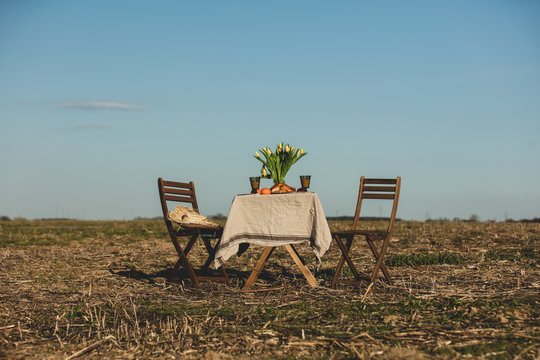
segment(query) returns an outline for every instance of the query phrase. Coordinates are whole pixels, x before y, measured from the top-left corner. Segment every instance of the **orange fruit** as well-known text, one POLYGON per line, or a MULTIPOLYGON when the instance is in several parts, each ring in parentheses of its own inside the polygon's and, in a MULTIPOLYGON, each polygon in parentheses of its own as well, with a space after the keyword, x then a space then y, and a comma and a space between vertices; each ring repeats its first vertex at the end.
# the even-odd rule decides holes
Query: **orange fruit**
POLYGON ((261 190, 259 189, 257 189, 257 193, 260 194, 261 192, 261 190))
POLYGON ((263 188, 260 193, 263 195, 271 194, 271 190, 268 188, 263 188))

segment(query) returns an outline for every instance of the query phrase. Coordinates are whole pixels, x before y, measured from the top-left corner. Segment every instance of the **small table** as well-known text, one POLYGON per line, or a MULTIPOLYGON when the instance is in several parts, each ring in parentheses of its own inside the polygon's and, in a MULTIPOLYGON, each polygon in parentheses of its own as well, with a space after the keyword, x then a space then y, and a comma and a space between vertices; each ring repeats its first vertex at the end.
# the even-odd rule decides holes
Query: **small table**
POLYGON ((224 229, 215 254, 214 266, 218 268, 233 255, 238 252, 240 244, 245 243, 259 245, 265 247, 262 255, 242 289, 250 287, 256 280, 270 255, 277 246, 284 246, 312 287, 317 287, 317 282, 300 257, 293 244, 308 243, 319 261, 330 246, 332 238, 324 212, 317 194, 310 192, 295 193, 264 195, 255 194, 251 195, 238 195, 233 200, 224 229))

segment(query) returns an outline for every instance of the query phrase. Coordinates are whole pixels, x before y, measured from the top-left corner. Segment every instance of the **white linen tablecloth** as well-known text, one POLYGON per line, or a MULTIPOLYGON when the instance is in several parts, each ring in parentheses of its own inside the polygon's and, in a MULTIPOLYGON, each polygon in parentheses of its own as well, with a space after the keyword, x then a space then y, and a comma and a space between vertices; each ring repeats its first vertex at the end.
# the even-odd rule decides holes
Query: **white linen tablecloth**
POLYGON ((310 192, 293 193, 265 195, 254 194, 250 195, 239 195, 234 198, 227 218, 222 237, 218 245, 213 266, 217 268, 238 251, 240 244, 245 243, 263 246, 278 246, 290 244, 307 243, 311 246, 319 263, 321 258, 331 245, 331 233, 321 204, 317 194, 310 192))

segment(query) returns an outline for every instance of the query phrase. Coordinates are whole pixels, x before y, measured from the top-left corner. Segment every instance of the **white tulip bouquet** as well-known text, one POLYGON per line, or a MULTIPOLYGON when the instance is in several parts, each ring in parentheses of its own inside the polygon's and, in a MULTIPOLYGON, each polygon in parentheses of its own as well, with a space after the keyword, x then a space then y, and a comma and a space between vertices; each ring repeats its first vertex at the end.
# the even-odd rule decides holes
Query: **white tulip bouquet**
POLYGON ((288 144, 284 144, 281 141, 276 147, 275 152, 266 147, 259 150, 262 153, 263 157, 256 151, 254 157, 262 163, 261 174, 262 178, 271 178, 275 184, 280 184, 284 183, 285 176, 292 166, 300 159, 307 154, 303 148, 295 150, 295 147, 292 147, 288 144))

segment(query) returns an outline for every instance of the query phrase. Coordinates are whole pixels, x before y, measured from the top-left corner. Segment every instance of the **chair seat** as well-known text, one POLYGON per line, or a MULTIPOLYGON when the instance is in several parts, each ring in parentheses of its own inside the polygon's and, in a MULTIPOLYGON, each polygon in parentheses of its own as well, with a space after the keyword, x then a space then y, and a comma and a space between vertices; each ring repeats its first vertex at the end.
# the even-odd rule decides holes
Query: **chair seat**
POLYGON ((199 230, 208 229, 213 230, 222 229, 224 228, 220 226, 216 224, 217 225, 207 224, 187 224, 181 223, 177 225, 179 225, 183 228, 188 229, 192 229, 199 230))
POLYGON ((223 228, 221 227, 210 227, 200 228, 194 227, 190 227, 188 228, 182 228, 176 231, 177 236, 187 236, 192 235, 198 233, 204 238, 220 238, 223 232, 223 228))
POLYGON ((369 237, 374 240, 377 240, 384 239, 388 236, 389 232, 388 231, 376 230, 345 230, 341 231, 336 231, 332 232, 332 236, 337 235, 341 237, 356 236, 356 235, 369 237))

